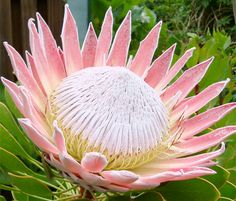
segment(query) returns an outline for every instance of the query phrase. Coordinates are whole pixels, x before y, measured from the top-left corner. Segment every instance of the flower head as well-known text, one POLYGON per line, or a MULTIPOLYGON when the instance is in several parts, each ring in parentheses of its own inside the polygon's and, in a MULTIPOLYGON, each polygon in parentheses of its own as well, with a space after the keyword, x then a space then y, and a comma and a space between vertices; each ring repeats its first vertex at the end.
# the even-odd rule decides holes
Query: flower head
POLYGON ((64 22, 61 36, 62 40, 62 49, 58 48, 48 26, 39 14, 37 14, 38 29, 31 18, 29 22, 30 42, 31 53, 26 51, 27 65, 13 47, 8 44, 4 43, 11 60, 16 76, 20 82, 20 86, 2 77, 4 84, 23 116, 19 121, 29 138, 45 153, 45 159, 53 166, 59 169, 64 175, 85 188, 98 191, 123 191, 153 188, 166 181, 183 180, 214 173, 209 167, 215 164, 214 159, 224 151, 224 142, 219 150, 207 153, 197 153, 221 143, 224 139, 236 131, 236 126, 229 126, 217 129, 203 135, 197 135, 212 125, 236 107, 236 103, 231 103, 216 107, 200 114, 195 113, 210 101, 220 94, 229 80, 214 83, 195 96, 187 97, 190 92, 200 81, 206 72, 213 59, 211 58, 187 70, 174 82, 170 83, 192 55, 194 48, 187 50, 177 62, 171 67, 172 60, 176 44, 173 45, 152 62, 153 56, 157 46, 162 22, 158 23, 141 43, 134 58, 127 59, 129 46, 131 38, 131 15, 129 11, 116 33, 112 45, 112 26, 113 20, 111 8, 107 10, 98 39, 90 22, 88 30, 81 50, 76 25, 68 6, 66 4, 64 22))

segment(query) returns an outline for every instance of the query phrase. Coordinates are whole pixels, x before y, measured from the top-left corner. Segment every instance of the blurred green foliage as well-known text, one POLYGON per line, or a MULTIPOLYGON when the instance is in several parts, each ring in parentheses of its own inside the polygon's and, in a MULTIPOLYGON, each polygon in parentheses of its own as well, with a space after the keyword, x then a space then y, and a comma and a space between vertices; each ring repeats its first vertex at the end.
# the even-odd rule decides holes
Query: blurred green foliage
POLYGON ((128 11, 132 10, 132 38, 129 55, 134 55, 138 48, 140 42, 148 33, 151 29, 158 21, 163 20, 162 28, 158 48, 154 56, 159 55, 174 43, 177 43, 174 61, 182 55, 184 51, 191 47, 197 47, 193 55, 185 69, 191 67, 200 62, 212 56, 216 57, 207 74, 199 85, 197 92, 212 83, 230 78, 231 82, 221 95, 219 100, 215 100, 211 102, 211 106, 216 105, 232 101, 236 101, 236 90, 235 86, 236 76, 236 42, 233 40, 236 39, 236 24, 235 26, 231 0, 144 0, 128 0, 124 1, 110 0, 90 0, 90 19, 93 23, 98 35, 103 19, 104 15, 109 6, 111 6, 114 14, 114 34, 120 24, 128 11))
MULTIPOLYGON (((128 10, 132 10, 133 16, 133 23, 132 32, 135 45, 135 41, 143 38, 154 24, 159 20, 163 20, 168 32, 168 37, 172 38, 172 42, 188 42, 188 33, 194 33, 198 35, 205 35, 208 31, 213 32, 213 30, 219 30, 236 39, 236 26, 234 20, 232 4, 232 0, 143 0, 129 0, 125 1, 111 0, 95 0, 97 1, 90 0, 90 19, 94 24, 97 31, 101 25, 104 13, 109 6, 112 6, 115 20, 114 29, 115 31, 128 10)), ((131 45, 131 49, 134 49, 131 45)))

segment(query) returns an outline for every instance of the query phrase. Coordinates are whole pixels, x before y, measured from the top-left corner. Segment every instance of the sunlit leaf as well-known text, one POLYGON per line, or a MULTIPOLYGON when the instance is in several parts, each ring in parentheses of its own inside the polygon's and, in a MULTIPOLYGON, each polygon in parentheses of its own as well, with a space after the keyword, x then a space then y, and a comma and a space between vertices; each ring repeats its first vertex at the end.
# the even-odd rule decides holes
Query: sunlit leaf
POLYGON ((1 113, 0 124, 2 124, 13 136, 14 134, 15 139, 23 146, 28 153, 32 153, 33 149, 34 151, 34 147, 32 143, 26 138, 26 136, 21 130, 16 123, 11 113, 8 109, 4 104, 0 102, 0 115, 1 113))
POLYGON ((11 133, 6 130, 0 123, 0 147, 9 151, 13 154, 26 158, 29 158, 29 156, 25 150, 22 147, 15 139, 11 133))
POLYGON ((6 169, 11 172, 20 172, 25 173, 31 175, 34 173, 18 158, 13 154, 6 150, 0 147, 0 166, 4 167, 6 169))

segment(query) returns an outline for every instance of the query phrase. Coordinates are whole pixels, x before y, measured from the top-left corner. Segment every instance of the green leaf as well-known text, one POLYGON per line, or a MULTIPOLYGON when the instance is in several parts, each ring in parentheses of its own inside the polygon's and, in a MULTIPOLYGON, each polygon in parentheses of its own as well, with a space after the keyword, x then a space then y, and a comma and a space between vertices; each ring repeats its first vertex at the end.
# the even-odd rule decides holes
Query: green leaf
POLYGON ((207 180, 213 184, 218 188, 219 188, 225 184, 228 179, 230 174, 227 170, 220 166, 215 166, 210 169, 212 169, 216 171, 217 173, 218 174, 204 176, 203 178, 207 180))
POLYGON ((236 186, 230 182, 228 181, 219 189, 222 196, 223 197, 231 198, 232 199, 236 199, 236 186))
POLYGON ((235 186, 236 184, 236 170, 232 169, 230 171, 229 169, 230 175, 230 176, 228 180, 230 182, 234 184, 235 186))
MULTIPOLYGON (((13 154, 6 150, 0 147, 0 169, 2 166, 2 169, 8 171, 6 172, 19 173, 30 175, 34 177, 38 180, 43 182, 44 181, 48 183, 49 184, 53 184, 54 182, 47 178, 46 175, 42 175, 38 173, 36 173, 30 169, 17 157, 13 154)), ((3 177, 7 177, 6 175, 3 177)), ((1 176, 0 178, 1 179, 1 176)), ((1 183, 1 180, 0 181, 1 183)))
POLYGON ((33 145, 26 137, 26 136, 20 129, 16 123, 11 113, 8 109, 4 104, 0 102, 0 115, 1 113, 0 124, 2 124, 13 136, 14 134, 15 139, 23 146, 28 153, 32 153, 32 150, 34 150, 34 146, 33 145))
POLYGON ((10 185, 11 183, 10 178, 7 171, 1 167, 0 168, 0 184, 10 185))
POLYGON ((215 38, 218 49, 219 47, 221 50, 225 50, 230 46, 231 42, 231 37, 226 35, 221 32, 217 31, 218 32, 213 32, 213 37, 215 38))
POLYGON ((220 194, 216 187, 208 181, 204 179, 200 178, 195 179, 182 181, 172 182, 167 183, 162 186, 158 187, 156 190, 161 193, 164 198, 169 201, 201 201, 217 201, 220 196, 220 194))
POLYGON ((233 136, 229 137, 226 141, 227 148, 224 153, 220 156, 218 158, 219 164, 224 167, 227 168, 227 169, 236 167, 236 137, 234 134, 233 136))
MULTIPOLYGON (((216 56, 215 54, 215 58, 207 71, 205 75, 199 84, 201 90, 205 89, 206 87, 216 82, 220 81, 225 80, 230 77, 231 77, 231 67, 229 63, 229 57, 227 56, 220 55, 216 56)), ((202 60, 208 59, 210 56, 208 57, 206 57, 202 60)), ((213 55, 212 53, 211 56, 213 55)))
POLYGON ((3 84, 2 83, 1 81, 0 84, 0 102, 4 102, 5 101, 4 92, 5 88, 3 84))
POLYGON ((29 158, 29 156, 25 150, 22 147, 16 140, 11 133, 9 133, 0 123, 0 147, 11 152, 12 154, 20 156, 25 158, 29 158))
POLYGON ((0 194, 0 201, 6 201, 6 199, 2 196, 0 194))
POLYGON ((36 198, 43 200, 51 199, 52 197, 52 193, 50 189, 45 185, 34 178, 30 176, 23 176, 15 175, 11 173, 8 174, 11 176, 12 185, 16 186, 19 189, 23 192, 36 198), (45 198, 47 199, 42 199, 45 198))
MULTIPOLYGON (((222 126, 229 125, 233 125, 236 121, 236 109, 235 109, 218 122, 216 123, 215 128, 224 127, 222 126)), ((230 95, 231 97, 233 96, 231 95, 230 95)))
POLYGON ((22 200, 27 201, 38 201, 38 198, 35 198, 25 194, 21 192, 16 191, 12 191, 12 195, 14 199, 14 200, 19 201, 24 201, 22 200))
POLYGON ((195 47, 196 48, 194 52, 193 51, 193 55, 189 60, 186 65, 189 67, 191 67, 197 64, 199 59, 200 49, 199 44, 198 46, 197 38, 192 38, 190 41, 189 45, 188 45, 187 49, 189 49, 193 47, 195 47))
POLYGON ((3 168, 11 172, 20 172, 33 175, 33 173, 22 161, 14 155, 8 151, 0 147, 0 166, 5 167, 3 168))

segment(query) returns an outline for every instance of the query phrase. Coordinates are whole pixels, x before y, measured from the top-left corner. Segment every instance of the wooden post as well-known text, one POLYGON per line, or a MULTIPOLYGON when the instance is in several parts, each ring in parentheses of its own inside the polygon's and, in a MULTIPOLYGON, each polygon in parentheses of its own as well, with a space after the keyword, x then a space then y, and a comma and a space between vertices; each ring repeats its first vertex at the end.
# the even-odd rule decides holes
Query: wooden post
POLYGON ((21 36, 23 37, 21 38, 22 48, 23 54, 25 50, 29 50, 29 37, 28 24, 28 20, 31 18, 35 18, 37 10, 37 1, 35 0, 21 0, 21 28, 22 32, 21 36))
POLYGON ((5 41, 14 46, 17 51, 24 57, 25 50, 29 50, 29 39, 28 28, 27 23, 29 18, 33 17, 35 19, 37 10, 43 16, 45 20, 49 25, 56 40, 59 46, 61 44, 60 35, 61 31, 64 12, 64 5, 67 1, 63 0, 5 0, 1 0, 0 7, 0 76, 3 76, 14 81, 14 77, 12 73, 12 68, 10 64, 10 61, 5 49, 2 44, 5 41))
POLYGON ((12 25, 11 10, 11 1, 7 0, 1 0, 0 7, 0 50, 0 75, 6 77, 10 79, 13 79, 12 70, 10 67, 10 61, 4 48, 2 43, 5 41, 7 41, 10 43, 12 43, 12 28, 11 23, 12 25))
POLYGON ((233 13, 234 17, 235 25, 236 23, 236 0, 232 0, 233 13))
POLYGON ((56 40, 58 45, 61 46, 61 38, 60 38, 63 21, 64 13, 64 7, 65 1, 61 0, 60 1, 56 0, 48 0, 48 5, 47 3, 48 9, 48 20, 47 18, 48 24, 56 40))

